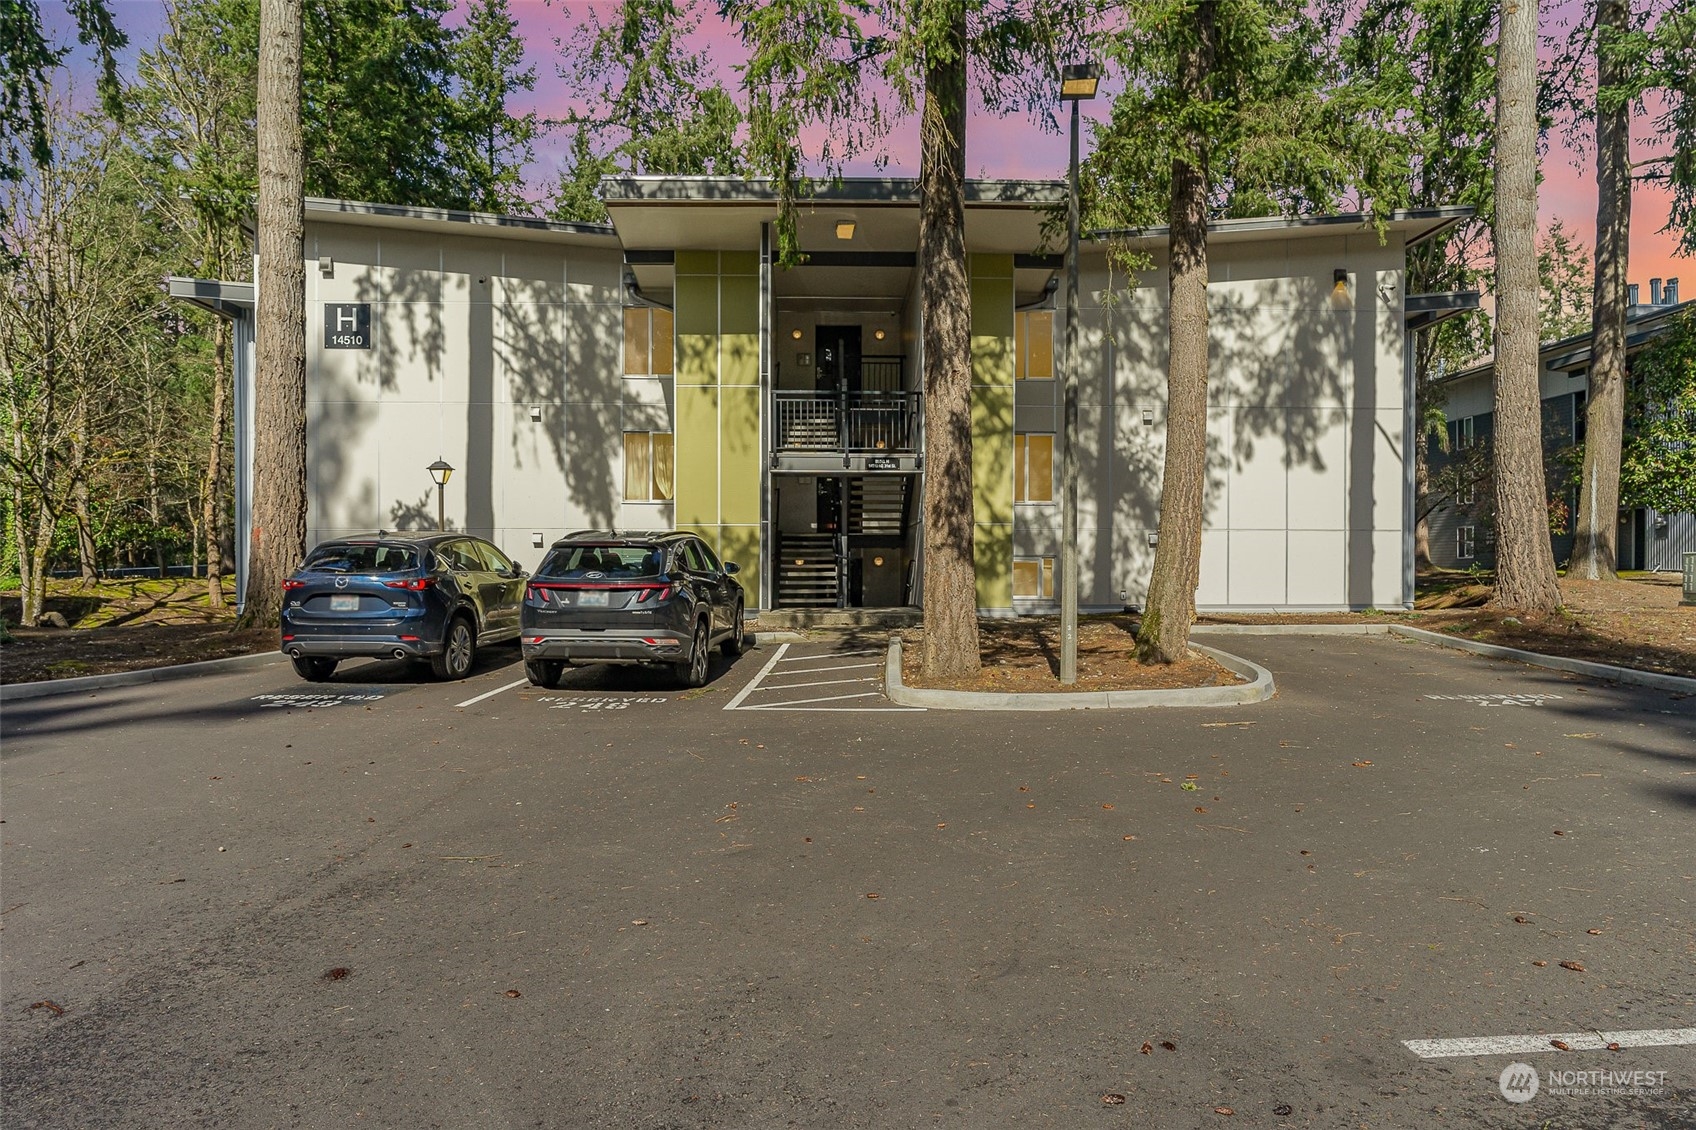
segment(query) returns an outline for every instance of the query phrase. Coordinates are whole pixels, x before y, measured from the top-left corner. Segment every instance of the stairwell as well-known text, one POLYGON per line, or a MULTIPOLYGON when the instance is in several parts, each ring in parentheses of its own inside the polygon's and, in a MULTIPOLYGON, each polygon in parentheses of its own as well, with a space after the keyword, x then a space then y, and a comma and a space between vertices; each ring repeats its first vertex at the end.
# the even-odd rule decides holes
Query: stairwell
POLYGON ((780 534, 775 574, 777 607, 836 607, 838 595, 838 575, 834 534, 780 534))

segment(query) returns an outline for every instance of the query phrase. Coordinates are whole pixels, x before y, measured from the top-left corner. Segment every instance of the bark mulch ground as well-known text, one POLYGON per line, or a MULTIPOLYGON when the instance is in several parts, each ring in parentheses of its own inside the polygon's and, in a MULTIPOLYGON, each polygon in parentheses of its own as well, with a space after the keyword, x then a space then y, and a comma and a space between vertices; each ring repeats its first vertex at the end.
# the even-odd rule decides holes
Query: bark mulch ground
POLYGON ((1135 659, 1136 620, 1131 616, 1089 617, 1080 621, 1078 647, 1078 681, 1069 687, 1059 684, 1060 631, 1056 618, 980 621, 980 654, 983 666, 976 677, 961 679, 925 679, 921 666, 922 629, 903 632, 903 680, 908 686, 951 690, 1010 693, 1172 689, 1234 685, 1247 681, 1203 655, 1168 665, 1139 665, 1135 659))

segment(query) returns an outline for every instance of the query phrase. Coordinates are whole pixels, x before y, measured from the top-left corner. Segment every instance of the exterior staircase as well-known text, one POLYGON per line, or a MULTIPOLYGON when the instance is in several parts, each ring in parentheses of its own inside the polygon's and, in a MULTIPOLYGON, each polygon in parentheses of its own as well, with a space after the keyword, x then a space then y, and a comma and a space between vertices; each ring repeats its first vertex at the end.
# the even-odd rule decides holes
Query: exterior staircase
POLYGON ((780 537, 775 571, 776 605, 780 607, 835 607, 838 599, 838 572, 834 534, 785 534, 780 537))
POLYGON ((910 475, 884 475, 850 479, 848 531, 852 534, 894 539, 899 542, 903 535, 910 475))

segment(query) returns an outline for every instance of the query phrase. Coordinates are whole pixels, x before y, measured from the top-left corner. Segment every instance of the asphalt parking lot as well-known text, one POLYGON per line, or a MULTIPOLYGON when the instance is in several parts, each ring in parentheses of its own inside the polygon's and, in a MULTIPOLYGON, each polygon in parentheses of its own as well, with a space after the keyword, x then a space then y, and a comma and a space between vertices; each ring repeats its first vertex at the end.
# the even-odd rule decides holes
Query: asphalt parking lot
POLYGON ((1017 715, 904 710, 884 699, 864 640, 767 646, 715 665, 709 686, 688 692, 646 672, 584 667, 552 691, 529 687, 511 649, 493 649, 464 683, 436 684, 394 663, 351 664, 327 685, 299 682, 285 663, 194 680, 10 705, 0 720, 4 894, 0 896, 0 1030, 6 1068, 0 1121, 9 1126, 914 1126, 1691 1127, 1696 1115, 1696 698, 1557 675, 1385 637, 1219 640, 1277 673, 1278 697, 1253 707, 1017 715), (1534 1069, 1538 1093, 1507 1068, 1534 1069))

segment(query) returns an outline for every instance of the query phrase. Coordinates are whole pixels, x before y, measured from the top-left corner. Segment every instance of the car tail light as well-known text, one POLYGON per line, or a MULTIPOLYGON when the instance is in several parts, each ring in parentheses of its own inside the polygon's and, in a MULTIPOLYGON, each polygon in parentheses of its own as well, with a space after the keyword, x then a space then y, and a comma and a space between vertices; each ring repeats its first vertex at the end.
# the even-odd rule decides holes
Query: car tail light
POLYGON ((282 586, 283 590, 288 591, 305 587, 306 582, 296 579, 291 578, 282 582, 282 586))
POLYGON ((398 638, 404 642, 419 642, 420 637, 413 635, 402 635, 398 638))
POLYGON ((435 584, 435 577, 422 577, 418 578, 388 581, 384 582, 385 587, 414 591, 418 591, 430 588, 435 584))
POLYGON ((638 590, 633 603, 639 604, 651 600, 666 600, 675 593, 677 586, 669 583, 664 585, 643 587, 638 590))

